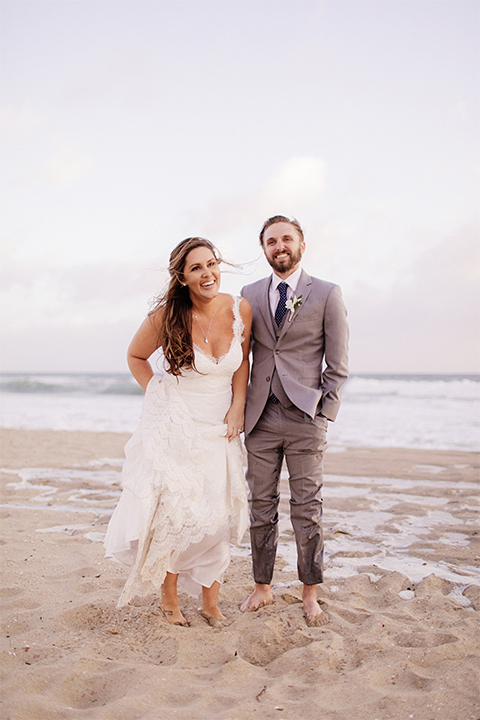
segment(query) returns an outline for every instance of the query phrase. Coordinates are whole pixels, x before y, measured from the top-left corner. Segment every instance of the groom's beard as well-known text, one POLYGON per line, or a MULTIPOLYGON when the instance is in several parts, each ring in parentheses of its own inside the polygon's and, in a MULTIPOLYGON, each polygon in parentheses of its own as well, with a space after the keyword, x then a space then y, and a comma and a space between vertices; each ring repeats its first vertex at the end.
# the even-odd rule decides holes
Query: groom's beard
POLYGON ((294 252, 286 251, 282 252, 288 253, 287 257, 278 261, 275 256, 272 258, 267 258, 268 261, 272 268, 278 273, 284 273, 289 271, 293 268, 300 263, 302 255, 301 249, 299 247, 298 250, 294 252))

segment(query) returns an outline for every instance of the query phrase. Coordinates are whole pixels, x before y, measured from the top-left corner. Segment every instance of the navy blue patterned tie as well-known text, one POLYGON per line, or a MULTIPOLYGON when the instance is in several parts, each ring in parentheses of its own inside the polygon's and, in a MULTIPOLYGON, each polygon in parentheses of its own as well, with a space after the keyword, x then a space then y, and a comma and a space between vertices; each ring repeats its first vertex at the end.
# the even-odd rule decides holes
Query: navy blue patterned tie
POLYGON ((287 311, 286 305, 287 297, 287 284, 284 282, 280 282, 278 286, 277 285, 280 297, 275 312, 275 320, 278 327, 281 323, 287 311))

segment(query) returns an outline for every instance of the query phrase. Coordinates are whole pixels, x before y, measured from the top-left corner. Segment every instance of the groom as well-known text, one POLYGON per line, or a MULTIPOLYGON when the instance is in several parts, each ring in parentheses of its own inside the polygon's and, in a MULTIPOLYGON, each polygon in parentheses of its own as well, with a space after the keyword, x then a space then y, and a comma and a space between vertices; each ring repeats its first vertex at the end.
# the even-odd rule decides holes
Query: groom
POLYGON ((247 478, 250 490, 251 538, 255 590, 241 607, 241 611, 254 611, 273 602, 271 587, 278 537, 279 480, 284 456, 288 467, 290 488, 290 513, 296 541, 298 574, 303 584, 303 607, 308 626, 321 625, 328 621, 317 601, 317 583, 323 582, 322 479, 323 452, 326 444, 327 420, 334 421, 340 406, 340 389, 347 378, 348 327, 340 287, 310 276, 299 266, 305 247, 303 231, 298 222, 282 216, 274 216, 265 222, 260 234, 260 243, 273 272, 271 276, 243 288, 241 295, 250 302, 253 313, 252 340, 253 363, 245 414, 245 430, 248 464, 247 478))

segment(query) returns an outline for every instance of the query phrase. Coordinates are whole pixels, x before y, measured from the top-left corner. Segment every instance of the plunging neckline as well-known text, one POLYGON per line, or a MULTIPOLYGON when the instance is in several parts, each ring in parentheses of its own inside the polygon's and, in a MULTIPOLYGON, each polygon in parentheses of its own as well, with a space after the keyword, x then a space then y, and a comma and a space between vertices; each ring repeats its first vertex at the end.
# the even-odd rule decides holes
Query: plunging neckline
POLYGON ((223 354, 217 358, 216 356, 210 355, 206 353, 195 343, 193 343, 194 349, 199 351, 203 356, 207 358, 211 361, 217 366, 223 359, 227 357, 231 350, 236 336, 234 331, 234 333, 230 343, 229 348, 226 353, 223 354))
MULTIPOLYGON (((233 300, 232 309, 233 319, 231 327, 233 334, 232 338, 229 345, 227 352, 218 357, 205 353, 200 346, 193 342, 193 348, 198 351, 206 358, 210 360, 213 364, 217 365, 221 363, 229 354, 232 349, 235 340, 237 336, 236 329, 235 325, 238 319, 242 323, 241 316, 237 319, 236 312, 236 308, 239 315, 240 315, 239 308, 235 306, 236 300, 232 295, 233 300)), ((243 333, 243 323, 241 326, 243 333)))

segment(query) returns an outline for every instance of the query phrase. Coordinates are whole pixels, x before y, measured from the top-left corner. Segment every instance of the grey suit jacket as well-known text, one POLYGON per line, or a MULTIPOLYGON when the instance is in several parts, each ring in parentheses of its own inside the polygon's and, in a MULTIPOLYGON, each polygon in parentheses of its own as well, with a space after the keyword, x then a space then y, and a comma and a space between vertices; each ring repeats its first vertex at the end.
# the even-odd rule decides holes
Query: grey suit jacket
POLYGON ((272 377, 275 370, 286 394, 292 403, 312 418, 319 412, 330 420, 335 420, 340 404, 340 389, 348 377, 348 328, 345 308, 339 286, 310 276, 303 270, 295 294, 302 297, 302 302, 291 317, 289 311, 280 329, 276 327, 269 305, 269 295, 270 277, 244 287, 240 293, 251 304, 253 315, 251 346, 253 355, 253 361, 245 413, 245 430, 247 434, 253 430, 262 413, 269 396, 272 377))

